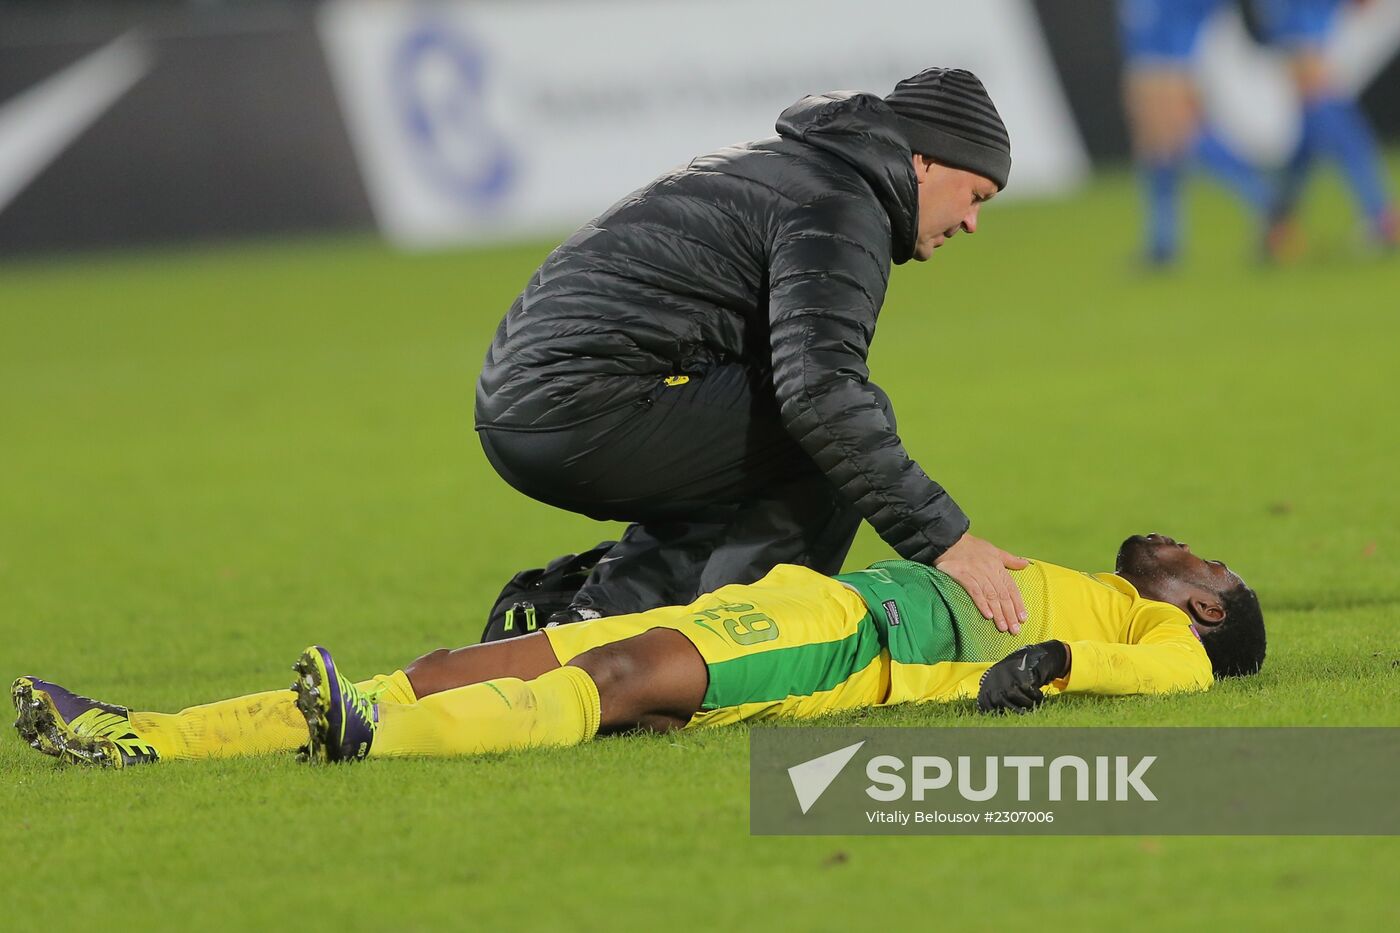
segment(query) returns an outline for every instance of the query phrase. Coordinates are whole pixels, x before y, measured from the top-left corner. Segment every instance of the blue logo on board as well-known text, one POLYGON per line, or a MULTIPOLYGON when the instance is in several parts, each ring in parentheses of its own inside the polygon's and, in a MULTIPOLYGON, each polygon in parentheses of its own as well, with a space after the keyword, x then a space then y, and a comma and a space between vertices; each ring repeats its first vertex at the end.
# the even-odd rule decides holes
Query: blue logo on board
POLYGON ((510 147, 489 121, 485 108, 486 58, 479 44, 446 24, 426 21, 408 33, 395 53, 391 71, 392 89, 400 120, 419 170, 439 189, 461 203, 474 207, 489 208, 508 192, 518 172, 510 147))

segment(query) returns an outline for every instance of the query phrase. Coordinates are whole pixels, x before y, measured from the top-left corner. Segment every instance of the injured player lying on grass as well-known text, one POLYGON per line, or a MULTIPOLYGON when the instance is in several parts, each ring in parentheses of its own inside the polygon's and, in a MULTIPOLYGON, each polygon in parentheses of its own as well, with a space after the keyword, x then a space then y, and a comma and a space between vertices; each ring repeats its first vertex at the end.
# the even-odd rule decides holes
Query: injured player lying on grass
POLYGON ((975 700, 982 711, 1029 710, 1057 692, 1120 695, 1205 690, 1216 677, 1254 674, 1266 653, 1263 620, 1255 592, 1221 562, 1204 560, 1170 538, 1156 534, 1129 538, 1118 552, 1115 573, 1086 574, 1038 561, 1012 574, 1029 614, 1017 632, 998 631, 954 580, 923 564, 888 560, 865 570, 828 577, 802 567, 781 564, 754 585, 727 585, 686 605, 553 627, 517 639, 429 653, 401 670, 356 684, 341 674, 326 648, 311 647, 296 661, 294 686, 166 714, 139 712, 89 699, 36 677, 21 677, 13 686, 19 735, 41 752, 66 760, 114 766, 194 758, 229 757, 302 750, 311 761, 347 761, 368 757, 455 756, 584 743, 600 733, 713 726, 773 717, 808 718, 840 710, 929 701, 975 700))

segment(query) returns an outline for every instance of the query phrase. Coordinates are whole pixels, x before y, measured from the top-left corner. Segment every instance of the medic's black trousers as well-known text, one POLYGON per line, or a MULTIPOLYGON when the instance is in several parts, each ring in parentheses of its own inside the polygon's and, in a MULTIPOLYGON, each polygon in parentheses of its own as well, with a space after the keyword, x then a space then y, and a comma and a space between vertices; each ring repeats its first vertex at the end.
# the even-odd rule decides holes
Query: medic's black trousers
MULTIPOLYGON (((800 564, 830 575, 839 572, 861 519, 782 427, 772 389, 762 376, 736 364, 716 367, 679 385, 659 385, 647 398, 566 427, 526 430, 485 427, 478 429, 486 455, 499 474, 517 490, 544 503, 599 519, 632 523, 582 587, 573 605, 613 615, 688 603, 698 595, 729 583, 754 583, 778 563, 800 564)), ((894 421, 888 397, 872 385, 894 429, 894 421)))

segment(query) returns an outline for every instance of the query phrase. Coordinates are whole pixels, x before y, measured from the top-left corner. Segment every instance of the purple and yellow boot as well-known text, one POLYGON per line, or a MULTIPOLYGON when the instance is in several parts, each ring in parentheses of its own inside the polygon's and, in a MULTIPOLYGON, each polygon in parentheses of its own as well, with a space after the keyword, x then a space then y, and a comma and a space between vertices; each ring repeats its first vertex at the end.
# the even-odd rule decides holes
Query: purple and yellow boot
POLYGON ((378 725, 378 708, 373 699, 338 672, 329 650, 318 645, 305 650, 294 665, 297 678, 291 688, 297 693, 297 706, 306 719, 310 736, 305 758, 313 763, 354 761, 365 758, 369 753, 378 725))
POLYGON ((58 685, 30 676, 24 676, 13 682, 11 694, 17 714, 15 727, 21 738, 38 751, 65 761, 116 768, 158 761, 159 757, 154 747, 137 733, 131 725, 129 709, 78 695, 58 685))

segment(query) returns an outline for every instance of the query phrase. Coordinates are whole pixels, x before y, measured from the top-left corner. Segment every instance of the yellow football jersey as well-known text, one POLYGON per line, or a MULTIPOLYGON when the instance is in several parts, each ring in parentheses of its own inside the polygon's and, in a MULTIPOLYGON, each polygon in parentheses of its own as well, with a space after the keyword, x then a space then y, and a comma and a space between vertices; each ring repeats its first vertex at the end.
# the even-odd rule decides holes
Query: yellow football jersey
POLYGON ((1012 574, 1029 615, 1018 635, 999 632, 991 621, 984 619, 962 587, 938 570, 912 562, 887 560, 862 571, 836 577, 862 594, 889 646, 891 669, 890 703, 975 697, 982 673, 993 663, 1021 647, 1055 638, 1069 644, 1072 673, 1048 687, 1047 692, 1081 692, 1111 695, 1203 690, 1214 682, 1210 661, 1186 614, 1177 606, 1141 597, 1128 580, 1110 573, 1089 574, 1038 561, 1012 574))

